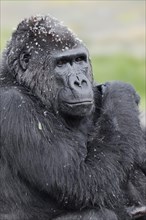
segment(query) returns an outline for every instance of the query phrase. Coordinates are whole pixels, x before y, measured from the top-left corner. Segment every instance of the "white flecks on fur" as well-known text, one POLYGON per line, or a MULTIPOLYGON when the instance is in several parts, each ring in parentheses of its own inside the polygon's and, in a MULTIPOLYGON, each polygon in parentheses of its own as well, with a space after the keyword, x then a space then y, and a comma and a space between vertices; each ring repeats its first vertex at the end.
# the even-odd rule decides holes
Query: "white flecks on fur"
POLYGON ((48 112, 46 111, 44 111, 44 116, 47 116, 48 112))
POLYGON ((42 125, 40 121, 39 120, 38 125, 39 130, 42 130, 42 125))

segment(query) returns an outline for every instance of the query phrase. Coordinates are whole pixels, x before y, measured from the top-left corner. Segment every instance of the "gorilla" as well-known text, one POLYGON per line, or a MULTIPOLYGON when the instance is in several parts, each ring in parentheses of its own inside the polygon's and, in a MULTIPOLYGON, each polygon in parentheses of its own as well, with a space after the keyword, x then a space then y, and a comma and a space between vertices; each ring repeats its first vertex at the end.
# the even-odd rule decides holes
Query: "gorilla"
POLYGON ((144 220, 146 212, 146 151, 143 131, 140 126, 138 109, 139 97, 131 85, 121 82, 108 82, 100 86, 93 81, 92 68, 88 51, 83 43, 67 27, 57 20, 49 16, 34 16, 21 22, 13 34, 3 54, 0 81, 0 129, 1 133, 0 146, 0 220, 7 220, 124 220, 135 219, 144 220))

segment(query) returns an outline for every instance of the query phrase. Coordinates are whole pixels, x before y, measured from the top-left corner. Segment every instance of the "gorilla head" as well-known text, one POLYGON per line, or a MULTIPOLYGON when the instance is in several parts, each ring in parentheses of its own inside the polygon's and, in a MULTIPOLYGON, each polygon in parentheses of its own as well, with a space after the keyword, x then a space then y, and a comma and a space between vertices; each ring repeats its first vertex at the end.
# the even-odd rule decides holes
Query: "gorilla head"
POLYGON ((86 48, 80 40, 65 26, 57 20, 48 16, 43 17, 39 16, 37 17, 31 17, 30 19, 26 19, 19 24, 17 29, 13 34, 6 53, 7 59, 7 63, 17 82, 27 88, 42 101, 47 108, 52 108, 57 113, 59 112, 66 115, 79 116, 84 116, 90 114, 94 106, 92 86, 92 72, 88 52, 86 48))

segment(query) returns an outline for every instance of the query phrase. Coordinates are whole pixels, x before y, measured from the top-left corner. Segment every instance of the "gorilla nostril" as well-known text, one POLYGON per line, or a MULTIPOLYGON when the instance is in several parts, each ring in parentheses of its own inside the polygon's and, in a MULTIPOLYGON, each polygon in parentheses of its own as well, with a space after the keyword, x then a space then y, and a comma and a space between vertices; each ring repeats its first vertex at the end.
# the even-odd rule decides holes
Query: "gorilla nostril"
POLYGON ((83 86, 87 86, 87 81, 86 80, 82 80, 81 86, 82 85, 83 86))
POLYGON ((75 80, 77 81, 74 81, 74 85, 78 87, 82 87, 87 86, 87 81, 85 80, 79 81, 75 80))
POLYGON ((75 81, 74 84, 76 86, 81 87, 81 83, 77 81, 75 81))

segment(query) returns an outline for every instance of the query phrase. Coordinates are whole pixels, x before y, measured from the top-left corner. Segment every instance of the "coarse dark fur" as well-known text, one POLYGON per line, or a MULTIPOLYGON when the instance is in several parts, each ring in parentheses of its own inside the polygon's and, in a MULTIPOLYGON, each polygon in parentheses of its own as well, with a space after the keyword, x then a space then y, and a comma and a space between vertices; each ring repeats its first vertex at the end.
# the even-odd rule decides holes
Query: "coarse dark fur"
POLYGON ((69 30, 54 18, 40 16, 24 20, 18 26, 3 55, 1 75, 0 102, 0 128, 1 132, 0 147, 0 220, 66 220, 126 220, 130 219, 135 208, 144 207, 146 201, 145 150, 143 134, 139 123, 137 103, 138 97, 134 90, 130 85, 120 82, 107 83, 101 86, 94 85, 92 77, 92 70, 87 49, 79 39, 69 30))

